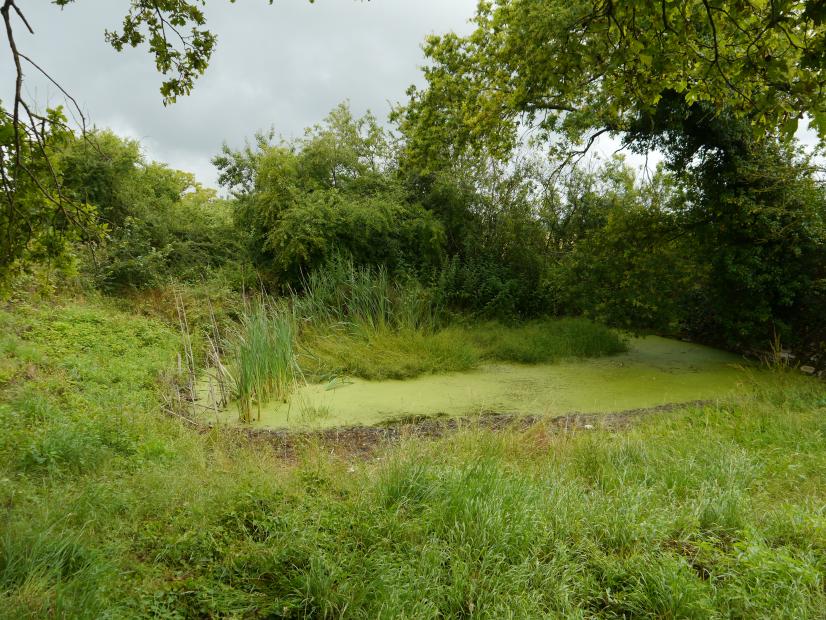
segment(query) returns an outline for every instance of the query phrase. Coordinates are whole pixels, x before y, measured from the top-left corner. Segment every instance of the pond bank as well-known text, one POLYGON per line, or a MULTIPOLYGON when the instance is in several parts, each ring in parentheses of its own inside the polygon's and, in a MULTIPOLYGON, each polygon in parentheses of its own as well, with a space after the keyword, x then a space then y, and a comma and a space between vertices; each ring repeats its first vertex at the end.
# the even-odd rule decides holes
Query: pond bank
POLYGON ((610 413, 578 413, 552 417, 544 416, 489 413, 472 417, 447 417, 443 416, 396 420, 381 425, 371 426, 362 425, 311 430, 272 429, 263 427, 233 426, 234 430, 250 438, 270 444, 282 458, 291 459, 303 447, 310 445, 320 446, 328 453, 346 457, 369 458, 377 448, 408 438, 434 440, 464 429, 482 429, 492 431, 527 431, 535 427, 541 433, 589 431, 595 429, 620 430, 626 428, 635 421, 646 416, 711 405, 714 401, 692 401, 610 413))

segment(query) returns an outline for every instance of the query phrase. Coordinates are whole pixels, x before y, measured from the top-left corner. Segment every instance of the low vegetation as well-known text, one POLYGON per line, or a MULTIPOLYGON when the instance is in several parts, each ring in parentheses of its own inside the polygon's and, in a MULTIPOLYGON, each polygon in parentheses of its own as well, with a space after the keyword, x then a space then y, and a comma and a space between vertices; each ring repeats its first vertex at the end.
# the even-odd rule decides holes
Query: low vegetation
POLYGON ((177 417, 160 415, 162 385, 178 346, 178 333, 158 321, 119 312, 106 300, 58 303, 54 308, 24 304, 1 310, 3 363, 0 387, 0 617, 419 617, 471 615, 482 617, 555 617, 585 613, 597 617, 821 617, 825 612, 826 522, 820 508, 826 500, 826 458, 822 449, 826 393, 820 383, 780 370, 769 383, 756 383, 746 397, 639 420, 628 429, 561 432, 545 426, 496 433, 471 427, 437 441, 409 440, 382 448, 370 459, 336 456, 311 440, 287 462, 265 442, 243 439, 230 432, 197 433, 177 417))

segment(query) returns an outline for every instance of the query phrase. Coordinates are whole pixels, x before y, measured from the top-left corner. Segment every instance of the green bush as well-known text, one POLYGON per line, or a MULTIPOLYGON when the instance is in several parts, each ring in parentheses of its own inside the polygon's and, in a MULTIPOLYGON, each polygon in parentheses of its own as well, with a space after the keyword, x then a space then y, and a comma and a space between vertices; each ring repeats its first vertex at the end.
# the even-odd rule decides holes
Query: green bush
POLYGON ((434 214, 408 198, 396 175, 390 138, 371 115, 358 119, 353 118, 347 105, 340 105, 331 112, 321 125, 308 129, 304 138, 288 143, 273 144, 270 135, 258 135, 255 145, 236 152, 227 147, 214 160, 220 171, 220 181, 235 196, 235 222, 248 243, 250 256, 270 288, 281 290, 299 286, 305 276, 338 255, 345 255, 356 264, 374 267, 382 266, 392 271, 429 268, 440 263, 444 250, 444 227, 434 214))
POLYGON ((95 131, 83 140, 72 141, 61 154, 60 162, 65 191, 77 201, 94 207, 104 233, 100 238, 88 236, 77 245, 85 274, 95 286, 111 291, 157 287, 166 284, 171 278, 193 283, 229 263, 244 263, 242 250, 244 241, 235 230, 226 201, 217 198, 215 191, 202 188, 190 174, 170 169, 164 165, 146 161, 137 142, 120 138, 109 131, 95 131))
POLYGON ((707 271, 695 255, 695 250, 683 237, 672 238, 678 225, 672 213, 654 206, 631 202, 618 205, 608 213, 602 228, 592 231, 578 242, 547 270, 545 283, 557 313, 569 315, 582 314, 618 327, 635 330, 656 330, 662 333, 679 333, 693 317, 686 314, 692 294, 705 289, 708 281, 707 271))
POLYGON ((278 284, 298 286, 304 274, 321 268, 337 255, 343 255, 360 265, 379 266, 395 271, 406 266, 422 269, 438 264, 442 256, 443 230, 437 219, 417 205, 406 204, 391 193, 367 197, 348 196, 336 190, 314 192, 299 199, 282 213, 277 223, 267 232, 265 247, 272 259, 265 267, 278 284))
POLYGON ((712 221, 695 232, 697 263, 708 265, 708 282, 694 321, 688 321, 690 329, 728 347, 767 349, 775 337, 799 350, 810 348, 825 341, 811 329, 810 303, 815 303, 826 276, 826 191, 815 178, 812 166, 793 149, 769 142, 750 144, 745 148, 735 149, 718 158, 711 158, 688 178, 690 193, 714 216, 712 221))

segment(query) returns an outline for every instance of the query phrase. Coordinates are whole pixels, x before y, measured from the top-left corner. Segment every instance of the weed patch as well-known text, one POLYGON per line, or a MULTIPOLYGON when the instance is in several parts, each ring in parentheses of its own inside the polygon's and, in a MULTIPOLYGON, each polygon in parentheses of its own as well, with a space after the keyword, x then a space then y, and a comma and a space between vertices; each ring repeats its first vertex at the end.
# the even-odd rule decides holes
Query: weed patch
POLYGON ((826 612, 823 576, 826 572, 826 457, 824 453, 824 388, 820 383, 782 372, 765 376, 749 391, 714 405, 694 405, 639 419, 616 429, 569 430, 541 424, 490 429, 474 424, 426 442, 414 437, 375 450, 369 459, 344 460, 310 438, 296 446, 288 462, 269 446, 216 430, 203 434, 162 413, 154 377, 174 360, 178 335, 151 320, 128 317, 101 306, 76 304, 68 308, 0 310, 0 318, 24 327, 6 333, 39 362, 37 374, 22 374, 0 388, 0 617, 86 616, 247 617, 576 617, 822 617, 826 612), (130 320, 152 335, 114 355, 115 338, 129 343, 130 320), (95 314, 97 339, 88 337, 66 317, 95 314), (101 383, 106 366, 118 382, 101 383), (53 329, 53 320, 70 325, 53 329))

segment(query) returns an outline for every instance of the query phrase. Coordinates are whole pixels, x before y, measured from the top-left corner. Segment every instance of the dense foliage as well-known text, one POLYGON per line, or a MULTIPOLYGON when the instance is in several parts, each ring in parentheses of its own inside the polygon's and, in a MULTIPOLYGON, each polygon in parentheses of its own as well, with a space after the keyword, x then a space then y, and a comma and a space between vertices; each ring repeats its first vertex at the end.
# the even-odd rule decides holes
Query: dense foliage
POLYGON ((65 126, 62 111, 50 110, 41 125, 41 137, 36 145, 30 140, 21 140, 18 145, 12 118, 0 104, 0 181, 3 193, 0 211, 0 284, 22 264, 29 264, 40 261, 62 261, 67 244, 82 238, 88 239, 96 235, 96 218, 93 206, 83 201, 72 201, 62 191, 53 196, 42 191, 43 186, 59 178, 59 155, 75 137, 65 126))
MULTIPOLYGON (((434 37, 427 42, 426 86, 394 113, 398 135, 369 114, 357 119, 344 103, 299 138, 287 141, 264 132, 238 150, 227 146, 214 158, 227 199, 197 185, 192 176, 144 159, 138 144, 102 130, 76 137, 55 110, 44 125, 45 146, 20 150, 23 168, 7 159, 17 146, 8 113, 0 132, 3 179, 13 199, 3 209, 2 281, 44 262, 68 274, 79 273, 86 285, 110 291, 161 287, 173 279, 191 282, 220 275, 233 288, 262 287, 277 295, 303 289, 311 275, 343 257, 357 267, 379 268, 399 281, 415 280, 439 306, 453 313, 503 319, 582 314, 629 329, 679 333, 740 350, 764 350, 778 341, 816 355, 824 347, 823 322, 816 310, 824 301, 826 197, 814 168, 790 138, 803 112, 822 129, 818 55, 823 45, 823 13, 812 3, 776 2, 744 6, 702 1, 668 2, 661 5, 513 0, 480 3, 471 35, 434 37), (620 160, 565 167, 601 132, 612 132, 637 153, 657 149, 666 159, 652 177, 640 178, 620 160), (58 203, 40 185, 60 187, 58 203), (526 128, 533 138, 527 143, 516 138, 526 128)), ((173 19, 200 31, 188 61, 156 41, 161 73, 183 72, 166 85, 168 99, 186 92, 212 50, 197 3, 174 1, 150 15, 147 3, 134 2, 122 32, 109 35, 115 47, 155 41, 157 29, 173 19)))
POLYGON ((444 241, 444 227, 434 214, 417 203, 408 201, 393 169, 395 163, 389 138, 371 115, 355 120, 346 105, 335 109, 321 125, 309 129, 304 138, 291 143, 271 144, 271 136, 258 135, 255 145, 236 152, 227 147, 214 161, 221 172, 221 181, 236 198, 236 220, 256 265, 267 277, 272 286, 299 286, 303 277, 337 255, 345 255, 358 264, 385 265, 392 269, 404 267, 419 270, 439 264, 444 241))
POLYGON ((82 249, 87 260, 85 266, 96 284, 106 289, 159 286, 172 277, 192 281, 202 277, 212 268, 225 264, 229 258, 237 258, 239 245, 234 239, 229 208, 224 201, 217 199, 215 191, 201 188, 190 174, 170 169, 161 164, 146 162, 136 142, 119 138, 108 132, 99 132, 89 140, 76 140, 62 155, 65 191, 73 193, 78 199, 96 206, 105 237, 102 243, 86 244, 82 249))
MULTIPOLYGON (((822 321, 814 310, 823 299, 826 193, 806 157, 790 145, 768 139, 757 140, 743 121, 705 115, 672 98, 650 116, 637 119, 635 140, 669 155, 651 177, 642 180, 619 158, 559 174, 557 167, 531 153, 506 163, 487 157, 464 157, 438 172, 421 171, 371 115, 355 119, 344 104, 299 140, 276 142, 266 134, 241 150, 225 149, 216 159, 229 199, 199 186, 190 175, 146 160, 137 143, 100 130, 81 140, 67 133, 52 159, 68 204, 84 205, 88 234, 79 235, 63 220, 34 219, 40 227, 10 228, 7 275, 47 259, 65 273, 79 273, 87 285, 111 291, 162 287, 172 279, 194 282, 220 274, 232 287, 263 286, 274 293, 302 289, 311 274, 344 257, 356 266, 382 268, 395 278, 418 280, 438 305, 450 311, 502 319, 581 314, 630 329, 686 334, 731 348, 766 350, 776 339, 816 355, 823 342, 822 321)), ((32 209, 45 198, 30 189, 32 209)))
POLYGON ((145 159, 137 142, 119 137, 107 131, 94 131, 81 138, 64 129, 62 135, 57 133, 49 162, 32 151, 32 172, 57 179, 60 187, 60 203, 54 203, 26 174, 16 177, 15 209, 4 209, 3 261, 0 272, 2 283, 9 284, 12 275, 42 263, 65 274, 82 273, 89 284, 107 290, 159 286, 174 278, 193 281, 233 259, 239 267, 243 266, 228 204, 217 196, 215 191, 201 187, 191 175, 145 159))
POLYGON ((675 94, 688 106, 702 103, 713 116, 728 114, 747 121, 757 134, 792 136, 802 115, 808 112, 822 136, 826 127, 822 70, 826 32, 823 3, 790 1, 728 2, 717 0, 684 0, 656 2, 598 2, 591 0, 492 0, 479 3, 472 34, 462 37, 453 33, 429 38, 424 49, 431 63, 424 69, 427 89, 414 90, 404 118, 412 149, 420 165, 427 166, 453 158, 467 147, 508 155, 526 126, 532 127, 538 140, 556 140, 565 152, 605 131, 620 135, 630 129, 639 114, 651 112, 667 94, 675 94))

